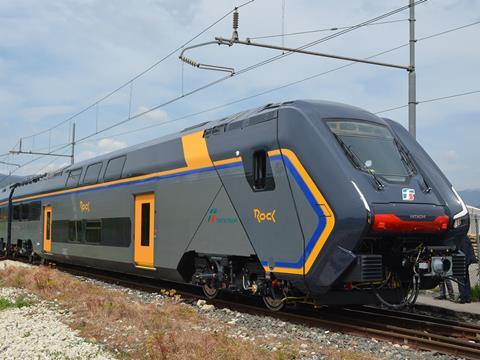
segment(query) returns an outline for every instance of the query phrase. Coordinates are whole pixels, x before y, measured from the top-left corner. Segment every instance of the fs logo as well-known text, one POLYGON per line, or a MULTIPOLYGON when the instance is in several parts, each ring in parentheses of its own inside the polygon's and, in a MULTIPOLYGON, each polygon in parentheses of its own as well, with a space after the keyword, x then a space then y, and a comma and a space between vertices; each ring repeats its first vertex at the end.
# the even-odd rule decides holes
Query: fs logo
POLYGON ((270 212, 263 212, 259 209, 255 208, 254 210, 253 208, 254 218, 259 222, 257 223, 262 223, 265 221, 276 223, 275 215, 276 211, 276 209, 275 209, 270 212))
POLYGON ((86 202, 80 201, 79 206, 81 212, 90 212, 90 202, 86 202))
POLYGON ((414 201, 415 199, 415 189, 407 188, 403 188, 402 191, 402 200, 405 201, 414 201))
POLYGON ((238 222, 238 219, 234 217, 221 217, 217 216, 217 208, 213 208, 209 211, 209 215, 206 221, 210 224, 234 224, 238 222))
POLYGON ((217 210, 216 208, 212 208, 209 213, 208 219, 208 223, 212 224, 215 223, 216 214, 217 210))

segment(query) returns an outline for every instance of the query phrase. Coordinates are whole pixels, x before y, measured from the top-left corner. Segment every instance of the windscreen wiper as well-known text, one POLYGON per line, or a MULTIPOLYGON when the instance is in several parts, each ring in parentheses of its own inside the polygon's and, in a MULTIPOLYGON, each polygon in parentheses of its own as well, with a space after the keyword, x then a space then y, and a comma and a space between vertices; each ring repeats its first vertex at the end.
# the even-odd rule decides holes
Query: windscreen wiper
POLYGON ((408 173, 409 176, 416 173, 416 169, 407 153, 397 140, 398 139, 394 139, 394 142, 396 146, 398 151, 399 151, 401 160, 407 169, 408 173))
MULTIPOLYGON (((396 140, 398 139, 394 139, 394 141, 400 153, 402 161, 410 170, 411 172, 409 175, 417 173, 417 171, 410 153, 404 149, 402 145, 396 140)), ((421 177, 425 187, 422 192, 429 193, 432 189, 424 176, 421 171, 418 171, 421 177)))
POLYGON ((377 186, 378 191, 379 190, 383 190, 384 189, 384 185, 377 176, 374 171, 364 165, 363 163, 358 157, 351 149, 350 147, 346 145, 342 139, 336 134, 334 134, 335 137, 341 146, 344 151, 354 164, 356 168, 362 169, 368 173, 372 176, 377 186))

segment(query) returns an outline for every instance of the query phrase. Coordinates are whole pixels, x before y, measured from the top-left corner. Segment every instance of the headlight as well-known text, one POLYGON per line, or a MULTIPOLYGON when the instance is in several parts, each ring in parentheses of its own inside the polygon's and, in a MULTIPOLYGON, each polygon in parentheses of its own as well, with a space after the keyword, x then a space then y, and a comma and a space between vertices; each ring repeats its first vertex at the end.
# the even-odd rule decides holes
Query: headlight
POLYGON ((469 221, 469 216, 468 214, 454 220, 453 224, 453 228, 459 228, 459 227, 467 225, 469 221))

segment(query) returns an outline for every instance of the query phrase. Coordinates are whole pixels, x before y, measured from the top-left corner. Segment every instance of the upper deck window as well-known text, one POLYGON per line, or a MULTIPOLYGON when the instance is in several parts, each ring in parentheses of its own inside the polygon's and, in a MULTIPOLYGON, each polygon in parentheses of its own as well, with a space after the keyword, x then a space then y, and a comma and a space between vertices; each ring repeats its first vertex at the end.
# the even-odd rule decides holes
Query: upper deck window
POLYGON ((102 167, 102 163, 100 162, 88 166, 83 180, 83 184, 93 184, 97 183, 100 173, 102 167))
POLYGON ((343 120, 333 120, 327 121, 327 125, 354 165, 360 169, 383 177, 389 180, 398 181, 402 181, 414 171, 413 165, 404 151, 397 142, 387 127, 383 125, 365 121, 351 120, 343 120))
POLYGON ((66 182, 66 186, 69 187, 73 187, 78 186, 78 185, 82 171, 82 167, 78 169, 72 170, 70 171, 66 182))
POLYGON ((119 156, 121 157, 114 158, 109 160, 105 171, 104 177, 104 181, 106 181, 120 179, 122 174, 123 168, 126 160, 126 156, 119 156))

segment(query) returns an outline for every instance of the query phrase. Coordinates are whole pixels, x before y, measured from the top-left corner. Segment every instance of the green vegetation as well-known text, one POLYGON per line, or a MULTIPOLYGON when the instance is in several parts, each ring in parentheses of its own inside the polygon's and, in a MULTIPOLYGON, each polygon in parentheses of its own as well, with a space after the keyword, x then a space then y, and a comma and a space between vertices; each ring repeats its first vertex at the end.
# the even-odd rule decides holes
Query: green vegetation
POLYGON ((19 297, 13 302, 5 298, 0 298, 0 311, 3 310, 10 308, 20 308, 32 305, 32 301, 24 297, 19 297))
POLYGON ((471 300, 474 301, 480 301, 480 286, 478 285, 471 287, 471 300))

